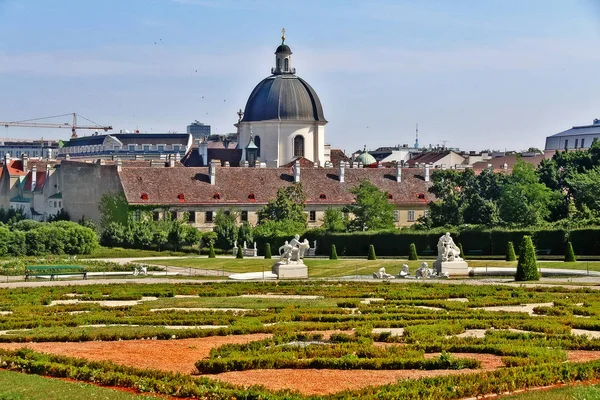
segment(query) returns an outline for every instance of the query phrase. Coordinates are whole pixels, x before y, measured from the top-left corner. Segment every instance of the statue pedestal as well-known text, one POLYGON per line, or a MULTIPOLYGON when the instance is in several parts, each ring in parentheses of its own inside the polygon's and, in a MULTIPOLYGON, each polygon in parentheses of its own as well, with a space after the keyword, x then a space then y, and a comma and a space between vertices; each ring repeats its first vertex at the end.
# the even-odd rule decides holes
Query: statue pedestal
POLYGON ((272 266, 272 273, 277 275, 279 279, 308 279, 308 269, 306 265, 301 261, 291 261, 288 263, 282 262, 280 261, 272 266))
POLYGON ((438 274, 443 273, 448 273, 450 277, 463 276, 469 276, 469 270, 467 262, 463 261, 442 261, 436 260, 433 264, 434 269, 436 270, 438 274))

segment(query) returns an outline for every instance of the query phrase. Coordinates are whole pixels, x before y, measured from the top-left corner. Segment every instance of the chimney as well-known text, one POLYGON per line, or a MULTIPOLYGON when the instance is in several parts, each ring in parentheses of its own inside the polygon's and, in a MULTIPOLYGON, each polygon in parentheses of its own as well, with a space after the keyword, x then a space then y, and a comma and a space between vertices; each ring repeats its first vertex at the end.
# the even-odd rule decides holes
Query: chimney
POLYGON ((10 153, 7 152, 4 157, 4 164, 8 166, 9 162, 10 164, 11 158, 10 153))
POLYGON ((258 166, 260 167, 258 168, 266 168, 266 163, 267 162, 261 161, 258 166))
POLYGON ((339 166, 339 181, 340 183, 344 183, 345 181, 345 163, 344 161, 340 161, 339 166))
POLYGON ((28 156, 24 154, 21 156, 22 164, 22 168, 24 172, 28 172, 28 156))
POLYGON ((230 167, 230 162, 229 161, 225 161, 224 163, 224 167, 230 167))
POLYGON ((65 160, 70 160, 70 155, 68 154, 65 155, 65 160))
POLYGON ((215 185, 216 183, 216 172, 217 164, 213 161, 212 160, 209 166, 209 173, 210 183, 211 185, 215 185))
POLYGON ((181 158, 180 154, 179 152, 175 154, 175 162, 180 162, 181 158))
POLYGON ((168 163, 169 167, 174 167, 175 165, 175 160, 173 154, 169 154, 168 157, 168 163))
POLYGON ((120 158, 118 158, 116 162, 117 172, 121 172, 122 170, 122 162, 120 158))
POLYGON ((316 162, 314 162, 313 165, 314 168, 318 168, 319 166, 320 165, 316 162))
POLYGON ((37 168, 35 164, 32 167, 31 172, 32 176, 31 181, 31 191, 33 192, 35 189, 37 182, 37 168))
POLYGON ((429 164, 426 164, 425 167, 425 179, 424 177, 425 182, 429 182, 430 180, 430 168, 429 164))
POLYGON ((505 170, 509 169, 508 168, 508 164, 505 162, 504 161, 503 168, 505 170))
POLYGON ((398 182, 402 182, 402 167, 400 163, 397 163, 396 166, 396 181, 398 182))
POLYGON ((300 181, 300 165, 299 161, 296 161, 293 168, 294 180, 295 183, 299 183, 300 181))
POLYGON ((249 167, 249 162, 247 160, 243 160, 242 162, 241 160, 241 167, 249 167))
POLYGON ((377 168, 382 168, 384 167, 382 163, 379 161, 377 163, 377 168))

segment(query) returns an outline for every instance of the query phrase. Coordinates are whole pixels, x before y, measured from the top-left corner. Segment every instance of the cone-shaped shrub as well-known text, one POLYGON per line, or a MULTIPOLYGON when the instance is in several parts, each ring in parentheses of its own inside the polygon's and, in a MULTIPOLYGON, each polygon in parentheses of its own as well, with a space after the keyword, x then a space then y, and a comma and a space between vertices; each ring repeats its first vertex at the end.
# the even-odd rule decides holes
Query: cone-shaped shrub
POLYGON ((576 260, 576 258, 573 249, 571 241, 567 242, 565 257, 564 261, 567 262, 575 262, 576 260))
POLYGON ((372 245, 370 245, 368 253, 368 260, 376 260, 376 256, 374 246, 372 245))
POLYGON ((460 253, 460 257, 464 259, 465 258, 463 248, 462 243, 459 243, 458 248, 459 246, 460 253))
POLYGON ((333 243, 331 246, 331 250, 329 259, 332 260, 336 260, 338 259, 337 250, 336 252, 336 247, 333 243))
POLYGON ((507 244, 506 257, 506 261, 516 261, 516 256, 513 243, 514 242, 510 241, 507 244))
POLYGON ((236 254, 236 259, 241 259, 243 258, 243 254, 242 247, 240 246, 238 246, 237 255, 236 254))
POLYGON ((409 247, 409 255, 408 259, 411 260, 418 260, 418 257, 415 244, 413 243, 411 243, 409 247))
POLYGON ((540 276, 537 267, 537 262, 534 247, 530 236, 524 236, 520 246, 520 253, 517 268, 515 280, 520 281, 526 281, 539 280, 540 276))
POLYGON ((214 249, 212 242, 210 245, 208 258, 216 258, 215 252, 214 249))
POLYGON ((264 258, 267 259, 271 259, 272 257, 271 248, 270 243, 266 243, 265 248, 265 254, 264 258))

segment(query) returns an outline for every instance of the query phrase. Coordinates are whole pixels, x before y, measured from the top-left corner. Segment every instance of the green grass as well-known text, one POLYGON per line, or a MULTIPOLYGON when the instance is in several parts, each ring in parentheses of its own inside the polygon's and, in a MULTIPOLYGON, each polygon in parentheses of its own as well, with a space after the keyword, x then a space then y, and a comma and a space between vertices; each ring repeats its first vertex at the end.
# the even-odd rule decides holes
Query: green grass
POLYGON ((76 399, 95 400, 93 399, 114 400, 143 400, 160 399, 159 397, 143 396, 115 390, 99 387, 89 384, 77 382, 68 382, 61 380, 43 377, 35 375, 29 375, 15 372, 0 370, 0 400, 55 400, 76 399))
POLYGON ((600 399, 600 386, 596 385, 592 386, 587 386, 579 385, 577 386, 571 386, 550 390, 540 390, 528 392, 522 394, 503 397, 501 398, 505 400, 582 400, 587 400, 600 399))

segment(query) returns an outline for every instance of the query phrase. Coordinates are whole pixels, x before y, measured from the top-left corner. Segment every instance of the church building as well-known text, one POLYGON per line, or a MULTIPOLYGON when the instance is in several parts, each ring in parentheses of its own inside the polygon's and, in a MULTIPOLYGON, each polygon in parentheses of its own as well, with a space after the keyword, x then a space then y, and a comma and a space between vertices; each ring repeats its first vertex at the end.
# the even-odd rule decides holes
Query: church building
POLYGON ((237 125, 239 134, 238 145, 242 152, 242 162, 247 161, 251 166, 257 161, 265 163, 267 167, 280 167, 298 158, 305 158, 323 167, 329 158, 325 143, 325 127, 327 123, 319 97, 311 86, 297 75, 292 63, 292 51, 285 41, 285 30, 282 30, 282 41, 275 51, 275 65, 271 70, 271 75, 261 81, 254 89, 248 99, 243 116, 237 125))

